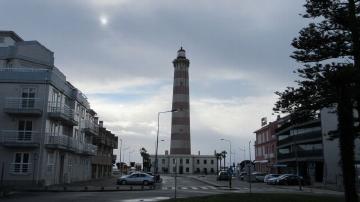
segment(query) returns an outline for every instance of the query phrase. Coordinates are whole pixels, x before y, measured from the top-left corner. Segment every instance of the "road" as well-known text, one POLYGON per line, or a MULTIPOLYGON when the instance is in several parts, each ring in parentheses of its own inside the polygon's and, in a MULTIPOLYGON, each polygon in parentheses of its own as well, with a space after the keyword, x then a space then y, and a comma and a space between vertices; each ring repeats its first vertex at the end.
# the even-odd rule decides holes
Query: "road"
MULTIPOLYGON (((170 176, 163 176, 163 182, 157 186, 155 190, 133 191, 120 191, 98 192, 30 192, 14 194, 8 198, 3 199, 3 201, 14 202, 26 201, 47 202, 61 202, 65 201, 88 202, 92 201, 97 202, 125 202, 148 201, 158 201, 162 199, 174 198, 175 194, 175 188, 174 177, 170 176)), ((176 194, 178 198, 211 195, 225 193, 245 193, 249 192, 248 183, 242 181, 234 180, 233 187, 235 189, 229 190, 227 186, 226 188, 227 182, 217 182, 212 178, 216 176, 193 177, 195 176, 182 176, 177 178, 177 185, 176 194), (211 179, 215 183, 223 186, 213 186, 211 179), (206 179, 207 183, 200 179, 202 178, 206 179)), ((298 189, 294 187, 289 188, 264 185, 263 183, 253 183, 253 192, 294 193, 299 193, 298 189)), ((108 185, 113 181, 109 180, 103 185, 108 185)), ((327 194, 326 190, 324 193, 318 192, 318 194, 327 194)), ((317 193, 312 191, 307 193, 317 193)))

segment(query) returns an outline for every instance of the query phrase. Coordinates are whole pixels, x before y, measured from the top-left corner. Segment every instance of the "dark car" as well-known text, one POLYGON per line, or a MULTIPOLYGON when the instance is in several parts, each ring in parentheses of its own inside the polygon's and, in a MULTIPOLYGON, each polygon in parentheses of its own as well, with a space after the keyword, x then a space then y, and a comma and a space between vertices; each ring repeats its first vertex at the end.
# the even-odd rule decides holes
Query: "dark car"
POLYGON ((276 180, 276 184, 281 185, 298 185, 299 183, 304 184, 304 181, 302 177, 295 175, 289 174, 291 175, 286 175, 278 177, 276 180))
POLYGON ((229 180, 230 178, 230 177, 227 172, 223 171, 220 171, 217 177, 218 182, 219 181, 224 180, 229 180))

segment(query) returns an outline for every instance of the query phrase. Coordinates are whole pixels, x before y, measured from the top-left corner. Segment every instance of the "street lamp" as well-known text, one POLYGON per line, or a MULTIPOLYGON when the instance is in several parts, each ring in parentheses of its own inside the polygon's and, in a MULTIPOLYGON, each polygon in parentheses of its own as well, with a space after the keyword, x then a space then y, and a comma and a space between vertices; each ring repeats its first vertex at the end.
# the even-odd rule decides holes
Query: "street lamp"
POLYGON ((120 160, 119 158, 120 163, 119 161, 120 169, 120 173, 122 176, 122 165, 121 161, 122 157, 121 159, 122 151, 122 146, 123 140, 120 138, 119 137, 120 143, 119 156, 120 160))
MULTIPOLYGON (((244 160, 246 160, 246 150, 244 145, 244 148, 239 147, 239 150, 243 152, 244 152, 244 160)), ((242 158, 240 156, 239 154, 239 158, 242 158)), ((241 162, 241 161, 240 160, 240 162, 241 162)))
POLYGON ((173 109, 169 111, 158 112, 158 118, 157 116, 158 120, 157 118, 158 123, 157 134, 156 143, 155 158, 155 174, 158 174, 158 152, 159 136, 159 124, 160 114, 165 113, 173 112, 177 112, 179 110, 177 109, 173 109))
POLYGON ((230 147, 230 151, 229 149, 230 153, 229 152, 230 155, 230 163, 229 167, 231 168, 232 167, 231 154, 232 153, 231 150, 231 141, 226 139, 222 139, 224 138, 220 139, 220 140, 228 142, 230 147))

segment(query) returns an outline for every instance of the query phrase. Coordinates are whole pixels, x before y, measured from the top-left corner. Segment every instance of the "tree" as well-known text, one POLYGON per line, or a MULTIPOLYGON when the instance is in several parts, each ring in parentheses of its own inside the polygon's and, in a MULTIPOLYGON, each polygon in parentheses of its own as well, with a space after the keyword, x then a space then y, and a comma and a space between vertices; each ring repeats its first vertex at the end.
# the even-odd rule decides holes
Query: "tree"
POLYGON ((147 171, 146 172, 150 171, 151 166, 150 163, 150 155, 148 154, 146 149, 145 148, 141 148, 140 151, 141 157, 142 155, 143 163, 143 171, 147 171))
POLYGON ((215 155, 217 159, 217 173, 219 173, 219 165, 221 168, 221 162, 222 154, 220 153, 216 153, 215 155), (220 165, 219 163, 220 160, 220 165))
POLYGON ((313 19, 313 22, 301 30, 298 37, 293 40, 292 46, 296 49, 291 57, 304 65, 296 71, 299 75, 301 80, 296 81, 298 87, 289 87, 283 92, 275 92, 280 97, 274 108, 275 112, 290 113, 293 122, 299 122, 310 119, 316 116, 321 108, 326 107, 332 107, 336 108, 338 119, 338 129, 336 138, 339 138, 339 143, 342 166, 343 179, 345 194, 345 202, 358 201, 358 199, 355 183, 354 150, 354 140, 359 134, 359 118, 354 111, 359 115, 360 91, 360 34, 360 0, 306 0, 305 6, 306 12, 303 17, 309 19, 313 19))
POLYGON ((226 157, 227 152, 225 150, 221 152, 222 157, 224 160, 224 167, 225 169, 226 157))

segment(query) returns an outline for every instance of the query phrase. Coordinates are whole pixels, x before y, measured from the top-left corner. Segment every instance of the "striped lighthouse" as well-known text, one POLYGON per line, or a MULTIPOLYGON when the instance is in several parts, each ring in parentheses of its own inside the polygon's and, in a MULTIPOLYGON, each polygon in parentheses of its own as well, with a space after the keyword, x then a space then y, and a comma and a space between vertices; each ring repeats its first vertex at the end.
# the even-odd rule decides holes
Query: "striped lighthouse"
POLYGON ((189 95, 189 76, 188 72, 189 66, 189 61, 186 57, 186 51, 181 47, 177 54, 177 58, 173 61, 174 69, 173 97, 172 109, 176 109, 179 111, 176 113, 172 113, 171 141, 170 154, 191 154, 190 131, 190 118, 189 95))

